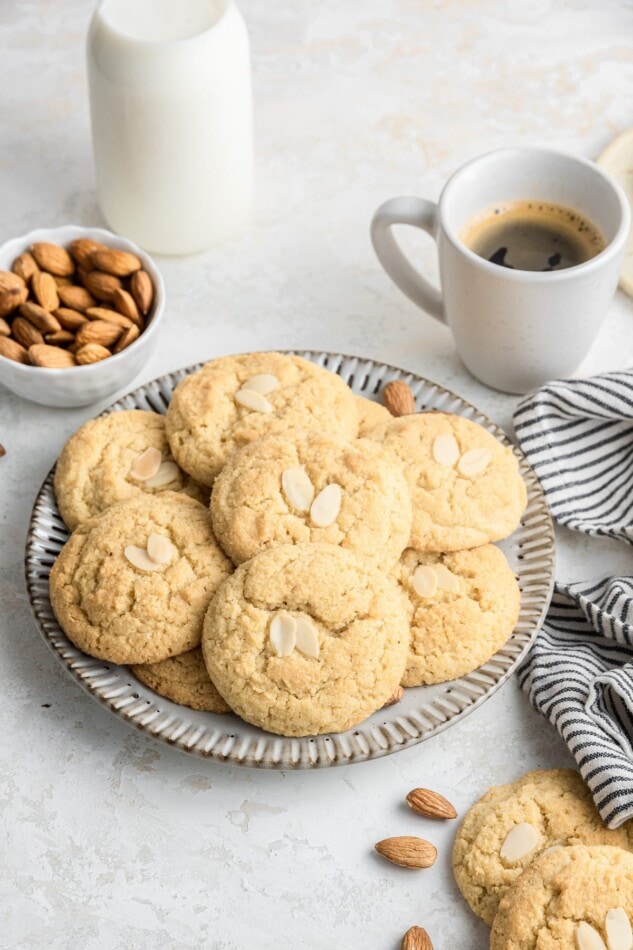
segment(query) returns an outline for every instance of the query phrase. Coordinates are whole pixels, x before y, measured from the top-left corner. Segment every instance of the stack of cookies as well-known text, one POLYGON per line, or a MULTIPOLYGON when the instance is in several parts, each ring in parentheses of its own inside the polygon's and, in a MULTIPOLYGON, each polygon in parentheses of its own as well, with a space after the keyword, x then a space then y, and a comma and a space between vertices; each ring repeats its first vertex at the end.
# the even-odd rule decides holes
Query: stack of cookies
POLYGON ((510 784, 492 788, 469 810, 456 838, 453 856, 454 873, 461 892, 474 912, 492 927, 490 950, 555 950, 633 950, 633 829, 630 822, 618 829, 605 829, 581 776, 570 769, 534 771, 510 784))
POLYGON ((51 600, 58 622, 75 645, 96 658, 130 665, 135 676, 159 694, 197 709, 234 713, 270 732, 292 736, 347 730, 390 701, 401 688, 452 680, 484 664, 510 636, 519 615, 520 595, 516 579, 501 551, 491 543, 508 536, 518 525, 527 499, 514 454, 481 426, 449 413, 425 412, 395 418, 381 405, 354 395, 340 377, 302 358, 272 352, 215 359, 177 385, 166 416, 140 411, 118 411, 86 423, 66 444, 56 468, 55 489, 61 514, 72 534, 51 571, 51 600))

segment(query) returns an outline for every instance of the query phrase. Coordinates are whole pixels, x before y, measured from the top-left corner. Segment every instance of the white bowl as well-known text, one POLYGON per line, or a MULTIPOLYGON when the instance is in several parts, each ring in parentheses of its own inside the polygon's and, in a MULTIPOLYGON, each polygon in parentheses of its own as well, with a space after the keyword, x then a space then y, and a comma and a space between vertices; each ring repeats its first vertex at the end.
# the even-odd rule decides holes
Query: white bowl
POLYGON ((164 312, 165 296, 164 284, 160 272, 151 258, 133 242, 100 228, 87 228, 73 225, 35 230, 23 236, 9 240, 0 247, 0 270, 10 270, 14 259, 37 242, 47 242, 67 246, 77 238, 89 238, 113 248, 129 251, 138 256, 154 284, 154 300, 146 328, 136 341, 123 351, 97 363, 62 369, 53 369, 24 365, 0 355, 0 383, 24 398, 53 407, 76 407, 90 404, 109 396, 126 386, 134 379, 146 363, 158 341, 158 329, 164 312))

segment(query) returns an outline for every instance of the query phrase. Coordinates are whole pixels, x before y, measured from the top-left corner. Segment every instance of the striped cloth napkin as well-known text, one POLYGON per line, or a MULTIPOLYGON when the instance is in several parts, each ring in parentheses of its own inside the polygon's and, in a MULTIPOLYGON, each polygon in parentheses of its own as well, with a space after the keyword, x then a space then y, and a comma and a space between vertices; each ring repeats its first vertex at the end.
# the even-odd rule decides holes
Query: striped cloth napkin
MULTIPOLYGON (((574 756, 606 825, 614 829, 633 816, 633 575, 610 577, 592 582, 557 584, 547 618, 519 672, 520 683, 534 705, 554 724, 574 756)), ((523 399, 514 416, 516 434, 521 447, 539 477, 556 521, 592 536, 604 536, 633 544, 633 371, 619 371, 583 380, 554 381, 523 399)))

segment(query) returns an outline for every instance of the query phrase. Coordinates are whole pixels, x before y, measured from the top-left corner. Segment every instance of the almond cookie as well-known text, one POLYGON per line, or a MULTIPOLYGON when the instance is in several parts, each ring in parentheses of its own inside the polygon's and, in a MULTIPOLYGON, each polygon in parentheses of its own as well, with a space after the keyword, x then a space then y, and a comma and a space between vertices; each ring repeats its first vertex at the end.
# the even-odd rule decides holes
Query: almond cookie
POLYGON ((347 438, 355 438, 359 430, 355 397, 340 377, 300 357, 271 352, 246 354, 212 360, 198 372, 184 378, 175 389, 167 414, 167 434, 174 457, 181 467, 200 483, 210 487, 232 453, 265 435, 284 432, 291 428, 307 428, 335 433, 347 438))
POLYGON ((414 515, 410 546, 420 551, 441 552, 462 550, 505 538, 517 528, 527 502, 526 488, 519 472, 518 461, 511 448, 505 446, 483 427, 459 416, 440 412, 427 412, 401 417, 371 431, 367 436, 384 444, 397 454, 404 466, 412 497, 414 515))
POLYGON ((131 665, 130 670, 139 681, 158 694, 174 702, 194 709, 216 713, 225 713, 230 711, 228 706, 219 694, 210 679, 203 659, 201 649, 198 647, 183 654, 151 664, 131 665))
POLYGON ((535 860, 513 885, 502 899, 492 927, 490 946, 491 950, 593 950, 631 950, 633 943, 633 855, 617 847, 581 845, 559 849, 535 860))
POLYGON ((569 769, 532 771, 511 784, 491 788, 467 813, 457 835, 453 852, 453 869, 458 886, 473 911, 490 925, 503 896, 522 873, 538 856, 552 847, 582 844, 587 845, 611 845, 628 849, 628 839, 626 827, 610 830, 603 825, 587 787, 578 773, 569 769))
POLYGON ((370 561, 333 545, 313 544, 274 547, 240 566, 215 595, 205 619, 202 645, 204 658, 212 680, 228 704, 240 717, 270 732, 290 736, 344 731, 359 723, 387 702, 399 685, 408 650, 408 615, 406 602, 396 583, 370 561))
POLYGON ((151 663, 184 653, 200 644, 204 614, 219 584, 230 574, 232 567, 214 538, 207 508, 182 493, 164 492, 158 495, 141 494, 108 509, 79 526, 59 554, 50 575, 50 596, 55 615, 67 636, 81 650, 95 657, 116 663, 130 664, 151 663))
POLYGON ((275 545, 320 542, 336 545, 369 557, 380 558, 381 564, 389 566, 397 561, 409 538, 412 515, 409 489, 398 461, 374 441, 363 439, 347 441, 339 437, 312 431, 296 430, 287 434, 264 437, 231 456, 214 485, 211 501, 211 515, 215 534, 227 554, 238 564, 275 545))
POLYGON ((200 501, 205 501, 205 493, 189 476, 182 472, 173 460, 165 432, 165 418, 157 413, 135 410, 112 412, 84 424, 68 441, 62 451, 56 467, 54 484, 58 504, 62 518, 71 531, 88 519, 111 505, 143 493, 155 494, 165 490, 181 491, 200 501))
POLYGON ((386 425, 394 418, 387 408, 376 401, 357 395, 355 397, 359 423, 358 436, 365 437, 370 431, 380 425, 386 425))
POLYGON ((520 607, 520 591, 515 577, 503 553, 492 544, 449 554, 422 554, 410 548, 404 552, 396 569, 396 577, 412 604, 411 641, 402 685, 407 687, 444 682, 471 672, 488 660, 509 638, 518 620, 520 607))

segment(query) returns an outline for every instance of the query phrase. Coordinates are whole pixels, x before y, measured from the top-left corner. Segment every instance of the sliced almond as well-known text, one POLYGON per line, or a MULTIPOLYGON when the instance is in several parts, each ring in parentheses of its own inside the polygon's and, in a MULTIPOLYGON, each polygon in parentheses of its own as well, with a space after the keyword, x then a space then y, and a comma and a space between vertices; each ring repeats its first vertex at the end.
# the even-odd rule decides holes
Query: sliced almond
POLYGON ((427 868, 433 865, 437 856, 437 850, 429 841, 413 836, 401 836, 381 840, 375 846, 375 850, 389 861, 400 866, 415 869, 427 868))
POLYGON ((149 535, 147 543, 147 552, 151 560, 158 564, 164 565, 170 563, 177 555, 178 551, 171 541, 167 538, 154 532, 149 535))
POLYGON ((539 858, 545 857, 547 855, 555 852, 561 850, 562 846, 558 844, 549 847, 545 849, 539 854, 539 858))
POLYGON ((533 851, 537 844, 539 839, 539 835, 535 828, 530 824, 526 822, 521 822, 515 826, 507 835, 501 847, 500 852, 501 858, 509 863, 514 863, 519 861, 533 851))
POLYGON ((178 480, 180 476, 180 470, 177 464, 172 461, 163 461, 155 475, 145 479, 144 486, 148 488, 164 488, 165 486, 178 480))
POLYGON ((98 343, 90 343, 82 345, 76 342, 76 359, 78 364, 83 365, 87 365, 104 360, 111 356, 110 350, 98 343))
POLYGON ((460 458, 457 467, 459 473, 466 477, 473 477, 484 472, 488 466, 491 460, 491 454, 489 450, 480 448, 476 448, 465 452, 460 458))
POLYGON ((125 349, 137 340, 140 335, 140 331, 137 326, 133 325, 123 332, 123 333, 117 342, 114 348, 114 354, 118 353, 125 349))
POLYGON ((433 443, 432 450, 433 458, 437 463, 451 468, 458 460, 460 453, 459 446, 455 438, 452 434, 444 434, 436 437, 433 443))
POLYGON ((310 518, 312 523, 315 527, 324 528, 328 527, 335 521, 338 516, 342 500, 342 491, 341 486, 336 483, 330 483, 315 498, 310 508, 310 518))
POLYGON ((411 583, 416 594, 423 599, 427 599, 431 598, 435 595, 438 585, 438 576, 433 566, 419 565, 412 576, 411 583))
POLYGON ((146 549, 136 546, 130 545, 125 547, 124 554, 129 563, 140 570, 150 572, 159 570, 165 565, 155 562, 150 558, 146 549))
POLYGON ((158 471, 162 462, 162 454, 160 450, 154 447, 149 447, 137 456, 132 465, 129 473, 130 477, 136 480, 145 482, 148 479, 153 477, 158 471))
POLYGON ((0 356, 10 359, 16 362, 27 364, 30 362, 27 349, 11 338, 4 336, 0 336, 0 356))
POLYGON ((282 657, 291 655, 296 645, 296 633, 297 623, 294 617, 286 612, 278 612, 272 619, 270 625, 269 637, 275 653, 278 657, 282 657))
POLYGON ((610 909, 607 913, 605 923, 608 950, 632 950, 633 946, 633 932, 630 920, 624 908, 619 907, 610 909))
POLYGON ((39 271, 33 275, 31 283, 31 291, 36 300, 44 310, 51 312, 59 307, 60 301, 58 294, 58 289, 53 276, 49 273, 43 271, 39 271))
POLYGON ((242 390, 250 390, 265 395, 278 388, 280 384, 276 376, 266 373, 255 375, 242 384, 242 390))
POLYGON ((307 657, 318 658, 320 652, 318 632, 317 628, 309 618, 300 617, 296 619, 296 627, 295 631, 296 641, 296 649, 307 657))
POLYGON ((235 402, 248 409, 264 413, 272 413, 273 408, 270 402, 261 394, 253 390, 241 389, 235 395, 235 402))
POLYGON ((576 927, 574 933, 577 950, 606 950, 605 944, 600 935, 591 925, 582 920, 576 927))
POLYGON ((74 355, 68 351, 57 346, 43 345, 34 345, 29 348, 28 353, 31 363, 36 366, 52 369, 61 369, 70 368, 76 365, 76 359, 74 355))
POLYGON ((439 589, 451 592, 458 592, 460 587, 458 577, 449 570, 444 564, 439 563, 433 566, 437 576, 437 585, 439 589))
POLYGON ((299 511, 308 512, 314 499, 315 489, 308 475, 303 466, 295 466, 283 471, 281 480, 284 494, 288 502, 299 511))
POLYGON ((137 306, 142 314, 147 314, 151 307, 154 294, 154 290, 152 282, 147 272, 140 270, 132 274, 130 281, 130 290, 137 306))

